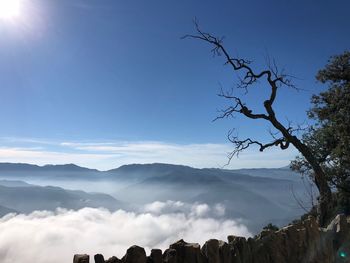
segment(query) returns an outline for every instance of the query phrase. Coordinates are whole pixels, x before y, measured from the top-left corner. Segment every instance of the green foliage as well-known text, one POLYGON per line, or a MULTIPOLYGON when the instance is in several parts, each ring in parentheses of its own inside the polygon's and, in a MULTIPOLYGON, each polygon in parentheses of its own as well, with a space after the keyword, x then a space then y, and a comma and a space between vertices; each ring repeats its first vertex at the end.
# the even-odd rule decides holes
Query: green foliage
MULTIPOLYGON (((345 51, 342 55, 332 56, 325 68, 319 71, 316 77, 318 81, 328 84, 329 88, 325 91, 313 96, 311 101, 312 107, 308 113, 309 117, 315 120, 316 122, 303 137, 303 142, 309 147, 324 170, 327 176, 327 180, 331 186, 336 188, 341 191, 350 192, 350 187, 349 183, 350 177, 350 52, 345 51)), ((292 163, 292 168, 304 174, 312 176, 312 170, 310 166, 304 158, 299 155, 292 163)))
POLYGON ((270 223, 264 227, 263 226, 263 230, 268 230, 277 231, 280 229, 275 225, 274 225, 271 223, 270 223))
POLYGON ((337 194, 337 204, 336 209, 337 213, 343 213, 347 215, 350 215, 350 193, 349 193, 345 191, 339 191, 337 194))
POLYGON ((297 225, 301 223, 302 221, 300 219, 296 219, 294 220, 290 223, 288 224, 291 225, 297 225))

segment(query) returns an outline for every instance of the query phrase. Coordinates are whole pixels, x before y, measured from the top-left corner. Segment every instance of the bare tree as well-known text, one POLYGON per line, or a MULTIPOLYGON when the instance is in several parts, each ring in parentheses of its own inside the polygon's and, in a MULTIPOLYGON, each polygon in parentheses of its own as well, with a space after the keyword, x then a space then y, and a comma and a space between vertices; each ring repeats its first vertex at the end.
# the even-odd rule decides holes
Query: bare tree
POLYGON ((225 65, 230 66, 235 72, 239 72, 243 75, 239 79, 238 88, 242 88, 249 93, 249 88, 260 81, 265 81, 270 90, 268 98, 262 102, 265 111, 257 113, 248 107, 241 97, 233 95, 233 91, 229 92, 221 91, 220 96, 231 101, 231 106, 222 110, 221 115, 217 117, 218 119, 232 116, 236 114, 240 114, 250 119, 256 120, 260 119, 268 122, 279 132, 275 133, 270 133, 272 136, 272 141, 267 143, 263 143, 252 138, 240 139, 231 132, 229 133, 228 138, 234 146, 234 149, 229 156, 229 159, 253 145, 258 146, 261 152, 270 147, 278 147, 283 150, 287 149, 292 144, 306 159, 314 171, 314 181, 319 193, 319 221, 320 225, 324 225, 332 209, 332 194, 326 179, 325 173, 310 149, 294 134, 301 129, 299 127, 293 128, 289 122, 287 127, 277 118, 273 107, 279 88, 285 86, 296 89, 291 81, 291 77, 279 71, 275 63, 269 64, 267 69, 256 73, 251 66, 252 61, 236 57, 232 57, 228 52, 223 45, 223 38, 219 38, 204 32, 200 28, 195 20, 196 35, 187 35, 183 38, 197 39, 208 43, 213 46, 212 51, 214 55, 223 56, 225 59, 225 65))

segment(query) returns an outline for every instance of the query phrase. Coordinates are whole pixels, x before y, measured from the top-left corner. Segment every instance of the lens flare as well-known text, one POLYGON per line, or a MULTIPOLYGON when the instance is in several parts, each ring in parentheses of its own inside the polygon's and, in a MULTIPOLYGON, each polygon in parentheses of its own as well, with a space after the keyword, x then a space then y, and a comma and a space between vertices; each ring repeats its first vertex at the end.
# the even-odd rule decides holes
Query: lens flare
POLYGON ((19 0, 0 0, 0 19, 5 20, 11 20, 16 18, 20 16, 21 6, 21 1, 19 0))

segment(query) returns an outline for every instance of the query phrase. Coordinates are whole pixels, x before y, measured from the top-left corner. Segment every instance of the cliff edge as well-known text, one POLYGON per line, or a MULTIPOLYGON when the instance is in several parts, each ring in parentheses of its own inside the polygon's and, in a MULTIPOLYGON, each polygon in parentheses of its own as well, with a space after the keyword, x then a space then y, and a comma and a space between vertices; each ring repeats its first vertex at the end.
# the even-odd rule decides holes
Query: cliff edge
MULTIPOLYGON (((304 220, 294 224, 289 225, 277 231, 269 230, 264 230, 258 235, 253 238, 248 238, 233 236, 228 236, 228 242, 212 239, 207 241, 202 247, 196 243, 188 243, 182 240, 171 245, 163 252, 159 249, 153 249, 147 258, 144 248, 137 246, 133 246, 128 249, 126 254, 121 260, 114 256, 106 261, 101 253, 94 256, 95 263, 295 263, 329 263, 333 262, 340 263, 350 263, 350 218, 342 214, 338 214, 326 228, 320 228, 315 218, 311 216, 304 220)), ((73 263, 89 263, 89 255, 84 254, 74 255, 73 263)))

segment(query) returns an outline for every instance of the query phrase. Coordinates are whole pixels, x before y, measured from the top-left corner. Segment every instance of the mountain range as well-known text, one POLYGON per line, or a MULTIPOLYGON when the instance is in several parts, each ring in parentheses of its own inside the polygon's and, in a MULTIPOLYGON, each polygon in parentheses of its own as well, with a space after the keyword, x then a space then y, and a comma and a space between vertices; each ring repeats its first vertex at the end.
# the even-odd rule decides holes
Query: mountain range
POLYGON ((8 211, 28 212, 41 209, 53 210, 58 207, 73 209, 78 209, 85 206, 94 207, 102 206, 112 210, 143 205, 151 202, 172 200, 193 203, 205 203, 209 205, 221 204, 225 206, 225 218, 241 218, 253 232, 258 230, 265 224, 271 222, 281 225, 289 222, 304 212, 298 204, 310 202, 310 197, 306 195, 305 186, 299 175, 287 168, 265 169, 242 169, 238 170, 218 169, 198 169, 186 166, 156 163, 152 164, 139 164, 125 165, 118 168, 106 171, 101 171, 80 167, 74 164, 41 166, 26 164, 0 163, 0 193, 0 215, 8 211), (92 193, 90 192, 101 192, 102 194, 92 193))
POLYGON ((0 180, 0 217, 8 213, 29 213, 38 210, 55 210, 57 207, 75 210, 86 207, 103 207, 111 210, 115 210, 122 207, 122 203, 109 195, 100 193, 88 193, 78 190, 67 190, 59 187, 49 186, 44 187, 33 185, 20 181, 16 181, 0 180))

